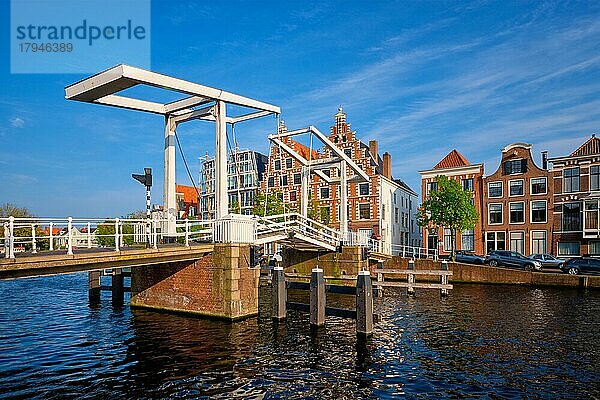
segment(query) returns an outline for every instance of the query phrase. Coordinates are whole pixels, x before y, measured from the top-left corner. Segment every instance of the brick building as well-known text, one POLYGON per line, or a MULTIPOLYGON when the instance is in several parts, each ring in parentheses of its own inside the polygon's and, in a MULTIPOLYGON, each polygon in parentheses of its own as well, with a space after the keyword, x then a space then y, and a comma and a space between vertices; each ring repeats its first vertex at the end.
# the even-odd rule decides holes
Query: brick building
POLYGON ((197 217, 199 209, 198 195, 199 191, 194 187, 183 185, 178 184, 176 187, 176 201, 178 213, 178 218, 184 219, 188 217, 197 217))
POLYGON ((593 136, 569 155, 549 159, 553 166, 552 171, 554 198, 554 246, 558 256, 564 257, 577 256, 586 254, 595 255, 600 255, 600 227, 599 210, 600 188, 600 138, 593 136))
MULTIPOLYGON (((473 251, 478 254, 484 254, 483 228, 482 219, 485 214, 481 213, 483 201, 483 182, 484 168, 483 164, 471 164, 464 156, 454 149, 433 167, 433 169, 420 171, 422 198, 426 199, 431 191, 437 189, 436 177, 443 175, 460 183, 463 188, 473 192, 473 203, 480 215, 480 219, 473 229, 461 232, 457 232, 455 240, 457 250, 473 251)), ((451 229, 435 230, 423 229, 423 242, 428 251, 437 249, 440 255, 449 255, 451 250, 451 229)))
MULTIPOLYGON (((483 179, 484 198, 482 211, 485 245, 486 252, 505 249, 519 252, 525 255, 536 253, 552 253, 553 199, 553 193, 550 185, 552 177, 545 164, 542 169, 536 165, 531 154, 531 145, 524 143, 513 143, 502 149, 501 163, 498 169, 491 175, 483 179)), ((544 153, 542 163, 547 164, 544 153)))
MULTIPOLYGON (((420 234, 415 222, 417 194, 401 181, 393 180, 391 155, 387 152, 380 156, 377 141, 373 140, 367 145, 357 138, 356 133, 350 129, 350 124, 346 122, 346 113, 340 108, 335 115, 335 123, 330 130, 329 140, 337 146, 361 168, 365 171, 370 178, 369 182, 348 182, 348 210, 349 230, 369 236, 375 235, 390 243, 416 246, 420 246, 420 234)), ((267 169, 262 185, 262 190, 280 193, 287 208, 300 210, 301 182, 302 166, 285 151, 276 145, 272 145, 267 169)), ((314 205, 319 208, 320 220, 339 229, 340 205, 339 184, 331 184, 311 173, 309 194, 314 205)), ((327 158, 335 156, 329 149, 312 149, 288 137, 283 137, 281 141, 307 159, 327 158)), ((339 177, 339 168, 333 167, 322 171, 332 178, 339 177)), ((280 133, 288 131, 283 123, 279 128, 280 133)))

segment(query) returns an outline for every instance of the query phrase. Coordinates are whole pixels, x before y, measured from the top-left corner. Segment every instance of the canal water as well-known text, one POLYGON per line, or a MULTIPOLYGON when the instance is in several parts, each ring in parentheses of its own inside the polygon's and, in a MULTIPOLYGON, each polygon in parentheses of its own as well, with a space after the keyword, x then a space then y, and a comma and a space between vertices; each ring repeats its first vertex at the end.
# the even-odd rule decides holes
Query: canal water
MULTIPOLYGON (((0 398, 106 398, 325 398, 340 399, 405 397, 410 398, 484 397, 491 398, 600 398, 600 292, 487 285, 457 285, 446 300, 440 299, 438 291, 418 292, 416 297, 409 299, 404 291, 388 291, 383 300, 377 299, 376 308, 382 317, 372 338, 365 341, 357 340, 352 321, 329 317, 325 329, 311 333, 307 315, 292 311, 285 323, 276 325, 266 316, 231 324, 112 306, 108 293, 99 306, 90 307, 87 302, 87 274, 76 274, 0 282, 0 398)), ((268 290, 261 303, 261 310, 268 312, 268 290)))

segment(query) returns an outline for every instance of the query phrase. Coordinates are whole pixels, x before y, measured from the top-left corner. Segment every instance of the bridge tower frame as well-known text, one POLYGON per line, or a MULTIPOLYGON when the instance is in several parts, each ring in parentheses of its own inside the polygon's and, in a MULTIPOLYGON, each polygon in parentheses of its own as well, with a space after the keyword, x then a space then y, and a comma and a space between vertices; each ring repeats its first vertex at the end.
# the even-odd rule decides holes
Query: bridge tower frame
POLYGON ((280 107, 222 90, 131 66, 120 64, 65 87, 65 99, 85 102, 163 115, 165 118, 164 141, 164 186, 163 201, 168 220, 167 229, 169 236, 176 236, 176 178, 175 174, 176 150, 175 152, 177 124, 194 120, 215 121, 215 166, 216 188, 215 195, 216 219, 220 219, 229 214, 227 186, 227 124, 234 124, 256 118, 281 113, 280 107), (181 99, 165 103, 146 100, 115 94, 138 85, 143 85, 183 94, 181 99), (242 107, 250 111, 235 116, 227 114, 227 104, 242 107))

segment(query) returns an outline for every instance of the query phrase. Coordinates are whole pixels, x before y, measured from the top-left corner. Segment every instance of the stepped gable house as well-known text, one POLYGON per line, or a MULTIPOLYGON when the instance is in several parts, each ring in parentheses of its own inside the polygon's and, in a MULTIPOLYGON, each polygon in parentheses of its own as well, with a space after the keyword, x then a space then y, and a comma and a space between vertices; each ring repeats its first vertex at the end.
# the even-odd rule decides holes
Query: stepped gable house
POLYGON ((554 245, 558 256, 563 257, 586 255, 600 255, 600 222, 599 213, 600 185, 600 139, 593 135, 587 141, 569 155, 550 159, 552 166, 552 179, 554 194, 554 245))
MULTIPOLYGON (((478 254, 484 254, 483 228, 481 211, 483 200, 483 182, 484 168, 483 164, 472 164, 460 153, 455 149, 449 153, 430 170, 420 171, 422 198, 426 199, 431 191, 437 189, 436 177, 443 175, 460 183, 463 188, 473 192, 473 203, 480 214, 480 222, 471 230, 457 232, 455 240, 457 250, 473 251, 478 254)), ((436 248, 441 255, 449 255, 451 250, 451 233, 449 228, 442 231, 423 228, 423 242, 429 253, 436 248)))
POLYGON ((482 213, 484 230, 485 248, 487 253, 496 250, 507 250, 516 251, 526 255, 537 253, 552 253, 553 197, 551 186, 553 176, 547 169, 546 152, 542 153, 543 167, 536 166, 531 154, 531 145, 526 143, 513 143, 503 148, 500 166, 493 174, 483 179, 484 199, 482 213))
MULTIPOLYGON (((348 195, 348 208, 349 230, 369 236, 374 235, 389 243, 420 246, 420 237, 415 218, 417 194, 401 181, 395 181, 392 176, 392 164, 391 155, 387 152, 379 156, 377 141, 371 140, 368 145, 357 138, 356 132, 351 130, 341 106, 335 116, 335 125, 331 126, 329 139, 368 174, 370 178, 369 182, 349 182, 348 195)), ((302 166, 276 145, 272 145, 267 170, 263 184, 263 190, 281 193, 287 206, 300 210, 301 180, 302 166)), ((340 205, 339 183, 330 184, 311 173, 309 194, 320 209, 319 220, 339 229, 340 205)), ((312 150, 288 137, 283 137, 282 141, 308 159, 326 158, 334 156, 329 149, 312 150)), ((323 171, 333 178, 340 176, 339 168, 333 167, 323 171)), ((287 129, 283 123, 279 128, 279 132, 285 132, 287 129)), ((346 174, 351 175, 349 170, 346 174)))

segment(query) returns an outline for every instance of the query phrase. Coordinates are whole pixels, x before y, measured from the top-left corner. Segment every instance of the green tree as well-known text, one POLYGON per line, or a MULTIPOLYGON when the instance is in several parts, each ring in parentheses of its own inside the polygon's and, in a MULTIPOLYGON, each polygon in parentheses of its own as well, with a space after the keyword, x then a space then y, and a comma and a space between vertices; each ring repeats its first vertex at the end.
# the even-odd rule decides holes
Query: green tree
POLYGON ((450 229, 451 235, 451 259, 455 261, 456 233, 469 229, 473 229, 479 219, 479 215, 475 207, 472 203, 472 192, 464 189, 458 182, 445 176, 436 176, 437 189, 431 191, 428 197, 422 204, 418 211, 417 217, 419 226, 425 227, 431 229, 450 229))
POLYGON ((146 211, 144 210, 137 210, 128 214, 124 217, 120 217, 122 218, 127 219, 140 219, 145 220, 146 218, 146 211))
MULTIPOLYGON (((22 208, 10 203, 5 203, 0 206, 0 218, 6 218, 10 217, 19 218, 29 218, 32 220, 26 223, 37 223, 36 216, 26 208, 22 208)), ((14 237, 31 237, 31 230, 30 226, 18 227, 24 224, 17 221, 15 224, 14 237)), ((4 224, 0 222, 0 237, 4 238, 4 224)), ((39 237, 42 231, 40 226, 36 224, 36 236, 39 237)), ((31 244, 27 243, 25 245, 26 248, 31 248, 31 244)), ((43 250, 44 246, 40 246, 41 243, 38 243, 39 248, 43 250)))
MULTIPOLYGON (((115 225, 114 221, 107 220, 103 223, 98 225, 95 232, 98 245, 102 247, 115 247, 115 225)), ((126 245, 132 245, 134 242, 134 224, 123 223, 122 227, 123 243, 126 245)))
POLYGON ((268 195, 264 193, 257 193, 254 198, 253 214, 260 216, 267 216, 280 214, 284 213, 283 195, 279 192, 275 192, 273 193, 269 193, 268 195))
POLYGON ((238 201, 234 201, 229 203, 229 213, 241 214, 241 209, 240 204, 238 201))

